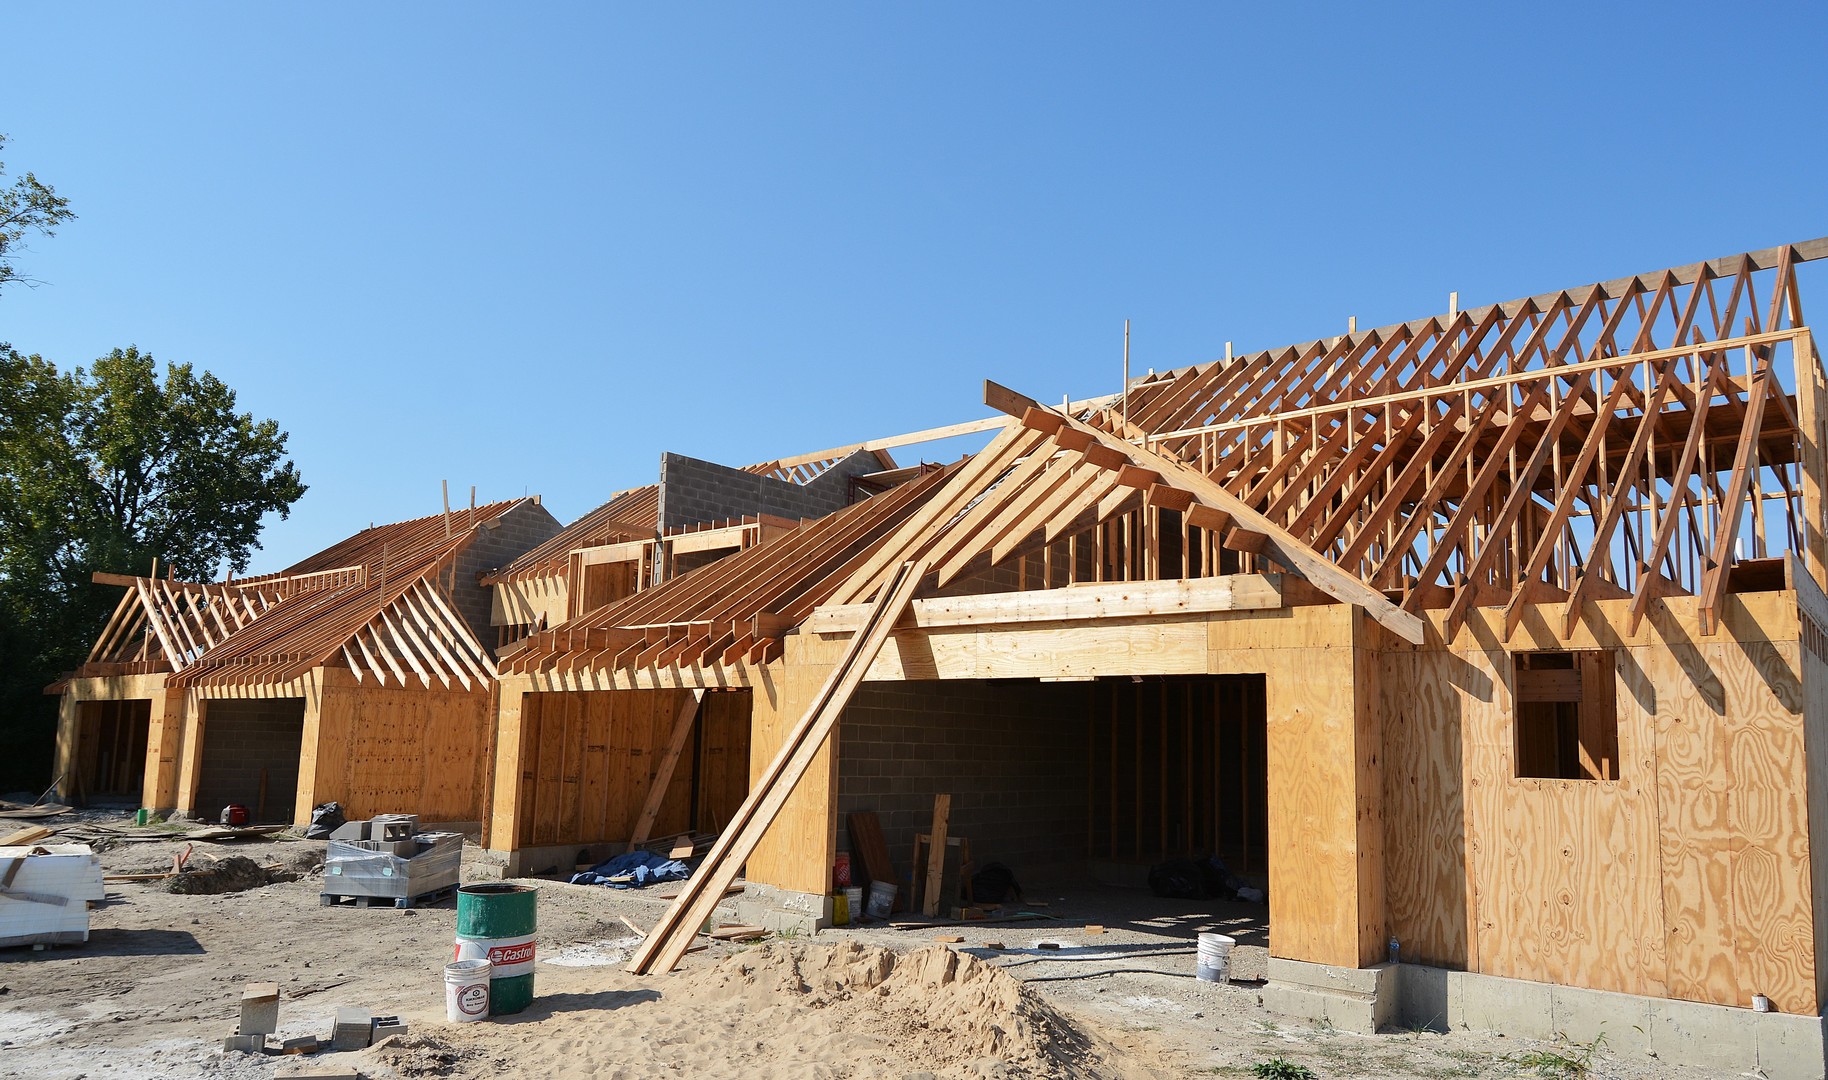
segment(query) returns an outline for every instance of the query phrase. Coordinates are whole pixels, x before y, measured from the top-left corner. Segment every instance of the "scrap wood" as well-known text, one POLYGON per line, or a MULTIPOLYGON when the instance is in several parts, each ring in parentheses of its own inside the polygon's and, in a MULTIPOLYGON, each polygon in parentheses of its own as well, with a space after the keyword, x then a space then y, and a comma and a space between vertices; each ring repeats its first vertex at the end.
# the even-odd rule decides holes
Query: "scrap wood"
POLYGON ((53 835, 53 830, 39 826, 29 826, 0 837, 0 847, 11 847, 32 845, 43 839, 53 835))
POLYGON ((647 936, 648 931, 641 927, 626 915, 618 915, 618 917, 630 930, 644 938, 647 936))
POLYGON ((965 939, 961 936, 953 935, 937 935, 933 940, 938 943, 949 944, 956 944, 963 943, 965 939))
POLYGON ((261 826, 207 828, 183 834, 183 839, 194 841, 214 841, 257 838, 269 838, 279 840, 303 839, 299 837, 278 835, 290 829, 290 825, 263 825, 261 826))
POLYGON ((716 940, 733 941, 751 940, 765 936, 766 932, 762 927, 742 924, 727 924, 718 927, 710 932, 709 936, 716 940))
POLYGON ((126 873, 105 875, 103 879, 105 883, 117 883, 162 880, 173 876, 174 871, 162 871, 149 873, 126 873))
POLYGON ((66 805, 54 804, 31 806, 12 802, 0 801, 0 818, 25 819, 39 819, 56 816, 70 812, 72 808, 66 805))

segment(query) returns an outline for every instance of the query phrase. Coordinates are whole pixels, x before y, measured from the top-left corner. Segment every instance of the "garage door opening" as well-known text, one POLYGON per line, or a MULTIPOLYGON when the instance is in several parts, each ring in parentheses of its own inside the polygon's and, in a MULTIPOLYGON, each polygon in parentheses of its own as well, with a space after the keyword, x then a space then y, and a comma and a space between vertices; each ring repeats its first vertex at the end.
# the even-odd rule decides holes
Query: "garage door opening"
POLYGON ((863 840, 852 835, 850 814, 873 814, 902 892, 913 889, 915 838, 931 829, 936 794, 950 795, 948 835, 968 840, 974 870, 996 863, 1008 868, 1029 900, 1046 901, 1035 931, 1077 920, 1146 929, 1190 948, 1197 931, 1222 931, 1246 946, 1267 946, 1268 849, 1265 678, 1253 676, 1124 677, 1077 681, 989 680, 865 683, 846 709, 838 731, 838 835, 856 877, 861 873, 863 840), (1168 865, 1195 895, 1161 895, 1150 883, 1168 865))
POLYGON ((151 701, 146 699, 79 702, 77 717, 75 775, 67 780, 70 791, 85 805, 140 805, 148 741, 151 701))
POLYGON ((281 824, 293 822, 306 703, 304 698, 208 700, 203 705, 201 770, 193 813, 203 820, 217 820, 224 808, 232 804, 247 807, 251 824, 281 824))

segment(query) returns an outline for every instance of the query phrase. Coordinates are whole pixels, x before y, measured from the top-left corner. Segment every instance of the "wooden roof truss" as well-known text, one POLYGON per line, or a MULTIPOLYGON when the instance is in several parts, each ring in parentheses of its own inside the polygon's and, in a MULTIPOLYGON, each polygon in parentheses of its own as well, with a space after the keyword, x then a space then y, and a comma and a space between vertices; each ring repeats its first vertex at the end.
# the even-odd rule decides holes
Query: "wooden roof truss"
POLYGON ((1828 241, 1814 241, 1260 353, 1145 378, 1105 409, 1054 411, 992 384, 986 400, 1025 421, 992 443, 833 594, 832 604, 856 604, 873 595, 900 560, 929 557, 940 589, 966 574, 1036 554, 1092 530, 1094 566, 1075 548, 1058 564, 1019 571, 1025 589, 1075 581, 1200 576, 1275 562, 1340 600, 1360 603, 1401 637, 1418 640, 1420 611, 1444 607, 1450 634, 1473 606, 1502 606, 1508 637, 1530 603, 1561 602, 1563 630, 1571 631, 1585 599, 1630 596, 1634 623, 1659 595, 1699 595, 1705 624, 1716 621, 1733 572, 1796 551, 1820 574, 1821 438, 1821 366, 1801 311, 1796 265, 1828 253, 1828 241))

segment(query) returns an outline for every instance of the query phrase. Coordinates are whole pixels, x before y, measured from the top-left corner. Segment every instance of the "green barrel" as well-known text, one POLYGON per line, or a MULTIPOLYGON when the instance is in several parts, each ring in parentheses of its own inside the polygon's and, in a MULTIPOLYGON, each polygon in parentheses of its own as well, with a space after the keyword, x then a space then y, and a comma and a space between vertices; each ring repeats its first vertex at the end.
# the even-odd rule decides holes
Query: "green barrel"
POLYGON ((533 1000, 537 890, 532 887, 514 884, 479 884, 462 886, 458 891, 455 958, 459 960, 486 958, 492 962, 489 1015, 506 1015, 522 1012, 533 1000))

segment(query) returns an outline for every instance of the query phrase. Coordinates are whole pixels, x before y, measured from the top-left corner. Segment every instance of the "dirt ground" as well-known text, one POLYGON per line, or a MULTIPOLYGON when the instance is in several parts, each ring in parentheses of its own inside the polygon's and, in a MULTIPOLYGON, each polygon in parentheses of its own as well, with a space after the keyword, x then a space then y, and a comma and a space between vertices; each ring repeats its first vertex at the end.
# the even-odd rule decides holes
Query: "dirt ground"
MULTIPOLYGON (((1250 1076, 1252 1065, 1275 1057, 1308 1066, 1320 1077, 1497 1077, 1535 1075, 1519 1058, 1538 1050, 1576 1057, 1578 1048, 1469 1033, 1400 1032, 1361 1037, 1275 1016, 1260 1007, 1258 990, 1267 958, 1261 907, 1162 900, 1136 890, 1029 888, 1045 920, 948 928, 857 928, 696 950, 671 976, 635 977, 620 968, 638 939, 622 919, 652 926, 665 906, 658 889, 623 891, 539 881, 537 1002, 520 1016, 464 1026, 445 1022, 441 972, 454 940, 454 903, 409 910, 320 906, 319 842, 249 840, 193 844, 193 860, 241 855, 298 872, 300 879, 222 895, 176 895, 157 883, 113 883, 93 912, 87 945, 0 950, 0 1076, 63 1080, 145 1077, 269 1078, 305 1066, 342 1065, 369 1077, 599 1076, 618 1077, 1108 1077, 1250 1076), (408 1036, 366 1051, 283 1058, 222 1051, 221 1040, 235 1029, 241 985, 276 980, 282 987, 279 1039, 328 1033, 339 1005, 398 1015, 411 1027, 408 1036), (1215 928, 1238 937, 1231 986, 1202 983, 1192 976, 1196 933, 1215 928), (937 946, 941 933, 958 933, 964 944, 937 946)), ((163 838, 100 845, 108 874, 165 870, 187 842, 163 838)), ((1615 1060, 1600 1048, 1591 1075, 1628 1080, 1718 1076, 1677 1064, 1615 1060)))

